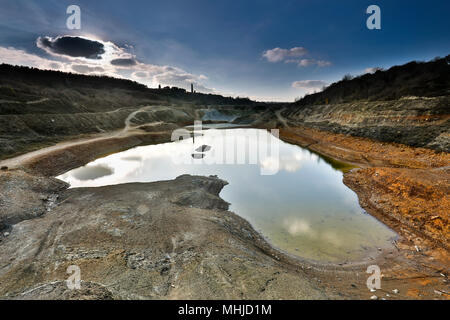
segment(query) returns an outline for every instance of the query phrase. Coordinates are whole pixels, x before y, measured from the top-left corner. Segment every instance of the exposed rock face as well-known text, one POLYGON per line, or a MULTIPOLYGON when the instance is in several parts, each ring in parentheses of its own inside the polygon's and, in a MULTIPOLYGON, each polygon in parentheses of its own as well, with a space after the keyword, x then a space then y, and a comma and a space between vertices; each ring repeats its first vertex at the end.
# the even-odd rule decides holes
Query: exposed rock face
MULTIPOLYGON (((175 180, 150 183, 137 183, 95 188, 70 189, 61 192, 56 207, 38 218, 22 221, 13 225, 8 236, 2 238, 0 244, 0 297, 15 299, 129 299, 153 299, 284 298, 314 298, 337 297, 320 289, 300 271, 280 261, 274 252, 246 221, 225 210, 229 206, 217 195, 227 182, 214 177, 200 177, 184 175, 175 180), (81 271, 81 290, 68 290, 64 282, 69 276, 66 271, 69 265, 78 265, 81 271)), ((54 181, 43 180, 44 185, 54 181)))
POLYGON ((337 133, 341 133, 364 137, 379 141, 400 143, 415 147, 425 147, 440 151, 450 152, 450 96, 430 98, 405 98, 389 101, 359 101, 348 103, 315 105, 309 106, 289 106, 281 115, 293 126, 301 125, 337 133))
POLYGON ((427 168, 435 168, 448 166, 450 159, 450 153, 439 152, 425 148, 415 148, 400 144, 379 142, 367 138, 355 137, 343 134, 337 134, 310 128, 303 126, 298 127, 291 127, 279 130, 280 138, 288 142, 300 145, 335 159, 339 159, 348 163, 352 163, 364 166, 381 167, 386 167, 427 168))
POLYGON ((55 114, 50 114, 0 115, 0 158, 12 154, 21 152, 32 149, 33 145, 41 145, 76 137, 86 134, 92 134, 105 132, 109 132, 120 129, 133 129, 144 125, 143 129, 151 132, 173 129, 183 124, 193 123, 194 119, 194 113, 193 109, 188 107, 156 106, 149 106, 140 108, 124 108, 109 112, 95 113, 55 114))
POLYGON ((358 164, 362 168, 356 168, 344 174, 344 183, 358 194, 361 206, 404 236, 403 230, 409 229, 414 233, 427 238, 445 248, 449 248, 449 221, 450 203, 447 195, 450 191, 450 171, 448 167, 450 160, 450 154, 444 152, 440 153, 426 148, 414 148, 403 145, 375 142, 368 139, 348 136, 341 134, 334 134, 304 127, 280 129, 280 138, 289 142, 307 146, 312 150, 329 156, 344 161, 358 164))
MULTIPOLYGON (((231 111, 235 106, 243 110, 252 108, 256 103, 248 99, 225 97, 219 95, 195 93, 191 94, 180 88, 151 89, 141 84, 127 80, 104 77, 97 77, 50 71, 0 64, 0 159, 32 150, 60 141, 75 138, 81 135, 108 132, 123 128, 129 125, 133 127, 146 124, 146 130, 153 131, 158 130, 158 121, 162 127, 167 126, 191 124, 194 119, 201 119, 208 105, 232 106, 231 111), (135 116, 131 119, 127 119, 132 112, 135 116)), ((224 113, 228 114, 229 109, 225 108, 224 113)))
POLYGON ((340 133, 369 138, 378 141, 399 143, 415 147, 425 147, 440 151, 450 152, 450 56, 442 58, 437 58, 427 62, 418 62, 414 61, 400 66, 394 66, 387 70, 358 76, 354 78, 345 76, 342 80, 330 85, 319 92, 307 95, 286 108, 281 115, 286 119, 282 125, 299 126, 306 126, 335 133, 340 133))
POLYGON ((30 175, 21 171, 6 171, 0 173, 0 230, 7 228, 10 225, 18 223, 24 220, 36 218, 47 212, 54 204, 57 198, 58 193, 69 186, 66 183, 53 178, 47 178, 30 175))
POLYGON ((115 296, 105 287, 99 284, 90 282, 85 282, 81 281, 81 288, 76 290, 69 289, 66 281, 57 280, 52 282, 43 284, 35 287, 10 298, 13 300, 111 300, 121 298, 115 296))
MULTIPOLYGON (((364 138, 332 133, 309 128, 304 127, 291 127, 280 130, 280 138, 287 141, 309 147, 313 151, 356 164, 361 168, 354 168, 344 173, 344 183, 357 193, 361 207, 397 232, 400 237, 393 243, 402 257, 383 266, 383 289, 386 290, 386 284, 395 284, 387 279, 400 280, 405 284, 409 282, 410 287, 404 289, 405 295, 401 298, 426 299, 436 299, 435 288, 447 288, 441 290, 448 291, 448 273, 441 270, 449 270, 449 221, 450 203, 447 196, 450 191, 450 171, 448 167, 450 160, 450 153, 438 152, 424 148, 415 148, 399 144, 385 143, 364 138)), ((399 281, 393 286, 398 293, 399 281)))
POLYGON ((366 168, 353 170, 344 176, 344 182, 358 192, 362 205, 375 213, 379 213, 395 219, 403 226, 411 229, 446 248, 450 248, 450 200, 448 196, 450 192, 450 170, 443 168, 430 170, 389 168, 366 168))

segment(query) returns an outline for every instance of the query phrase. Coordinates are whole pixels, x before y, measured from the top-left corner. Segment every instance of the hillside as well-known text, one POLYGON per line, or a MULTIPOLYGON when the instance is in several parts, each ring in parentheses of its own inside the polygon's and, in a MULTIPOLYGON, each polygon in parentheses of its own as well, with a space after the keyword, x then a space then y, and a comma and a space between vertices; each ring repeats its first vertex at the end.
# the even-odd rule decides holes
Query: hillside
POLYGON ((340 81, 332 84, 326 88, 321 92, 308 95, 296 102, 295 105, 300 106, 343 103, 362 100, 367 101, 383 101, 394 100, 408 96, 431 97, 450 95, 450 54, 447 57, 433 60, 429 62, 418 62, 414 61, 400 66, 394 66, 385 71, 379 70, 372 74, 368 73, 354 78, 347 76, 340 81))
POLYGON ((1 64, 0 69, 0 115, 11 114, 47 113, 51 114, 112 111, 119 108, 150 104, 163 104, 179 102, 187 102, 202 105, 210 104, 225 105, 250 105, 254 103, 248 99, 225 97, 213 94, 189 93, 182 89, 176 87, 159 89, 151 89, 142 84, 128 80, 102 76, 88 76, 84 75, 1 64))
POLYGON ((303 126, 343 134, 368 138, 385 142, 394 142, 416 147, 424 147, 446 152, 450 152, 450 56, 428 62, 413 62, 400 66, 396 66, 384 71, 378 71, 373 74, 366 74, 353 79, 345 79, 331 85, 322 92, 309 95, 285 108, 281 114, 290 126, 303 126))
POLYGON ((90 76, 2 64, 0 68, 0 159, 40 148, 53 143, 83 135, 114 131, 125 127, 126 120, 131 113, 144 109, 133 121, 138 123, 153 122, 173 123, 179 125, 201 118, 202 111, 211 106, 229 108, 248 108, 265 106, 245 98, 232 98, 218 95, 186 92, 186 90, 174 87, 170 88, 152 89, 133 81, 108 77, 90 76), (147 105, 152 107, 143 109, 147 105))
POLYGON ((416 147, 424 147, 446 152, 450 151, 450 56, 428 62, 413 62, 351 79, 347 78, 331 85, 322 92, 309 95, 294 103, 285 105, 257 103, 246 98, 233 98, 217 95, 187 92, 179 88, 152 89, 133 81, 108 77, 88 76, 0 64, 0 158, 5 158, 82 135, 109 132, 124 128, 126 120, 130 114, 147 106, 154 106, 139 113, 133 121, 140 124, 164 122, 178 126, 201 118, 208 107, 218 108, 236 117, 235 123, 244 123, 266 128, 280 126, 307 127, 337 133, 368 138, 384 142, 394 142, 416 147))

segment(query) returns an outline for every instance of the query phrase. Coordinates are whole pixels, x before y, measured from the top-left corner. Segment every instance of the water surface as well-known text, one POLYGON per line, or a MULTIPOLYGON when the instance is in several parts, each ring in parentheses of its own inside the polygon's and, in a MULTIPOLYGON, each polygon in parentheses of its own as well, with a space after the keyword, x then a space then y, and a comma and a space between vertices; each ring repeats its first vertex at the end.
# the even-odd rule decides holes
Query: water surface
POLYGON ((203 136, 196 136, 195 143, 192 139, 156 145, 138 147, 93 161, 86 166, 67 172, 58 178, 70 183, 72 187, 91 187, 133 182, 146 182, 173 179, 182 174, 205 175, 215 175, 229 182, 220 194, 223 199, 231 203, 230 210, 245 218, 271 243, 282 250, 300 257, 325 262, 349 262, 365 258, 375 250, 390 247, 392 238, 396 236, 394 232, 368 214, 359 206, 356 194, 342 183, 342 168, 348 168, 348 165, 329 159, 323 159, 318 155, 300 147, 280 141, 265 130, 251 129, 232 129, 216 130, 203 130, 203 136), (258 159, 256 164, 249 164, 249 153, 244 162, 248 164, 217 164, 217 155, 235 153, 237 148, 233 144, 234 139, 244 139, 247 150, 256 145, 261 148, 278 143, 280 157, 275 157, 269 152, 258 159), (211 146, 199 157, 194 157, 201 146, 211 146), (275 174, 262 176, 262 172, 275 174))

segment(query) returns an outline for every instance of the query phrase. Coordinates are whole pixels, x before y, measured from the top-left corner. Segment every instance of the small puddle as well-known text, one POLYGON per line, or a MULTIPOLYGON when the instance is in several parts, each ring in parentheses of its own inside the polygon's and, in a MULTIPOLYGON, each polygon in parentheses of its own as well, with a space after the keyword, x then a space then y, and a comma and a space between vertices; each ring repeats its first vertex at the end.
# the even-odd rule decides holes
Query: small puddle
POLYGON ((379 248, 392 248, 391 240, 397 236, 393 231, 370 215, 359 206, 356 194, 342 183, 343 171, 351 166, 332 159, 322 157, 298 146, 282 142, 265 130, 253 129, 232 129, 214 130, 203 130, 203 136, 195 137, 195 146, 192 139, 156 145, 138 147, 96 160, 83 167, 68 172, 58 177, 76 187, 93 187, 134 182, 147 182, 173 179, 183 174, 202 175, 215 175, 229 182, 220 194, 223 199, 231 203, 230 210, 243 217, 271 243, 282 250, 303 258, 324 262, 352 262, 366 258, 379 248), (224 146, 228 155, 232 147, 226 142, 239 137, 244 137, 246 147, 267 142, 277 142, 279 147, 279 162, 278 173, 271 175, 261 175, 261 170, 273 169, 274 159, 269 156, 261 157, 256 164, 208 164, 213 156, 218 153, 219 146, 224 146), (204 150, 202 158, 192 156, 199 147, 204 150), (263 140, 256 138, 256 134, 266 136, 263 140))

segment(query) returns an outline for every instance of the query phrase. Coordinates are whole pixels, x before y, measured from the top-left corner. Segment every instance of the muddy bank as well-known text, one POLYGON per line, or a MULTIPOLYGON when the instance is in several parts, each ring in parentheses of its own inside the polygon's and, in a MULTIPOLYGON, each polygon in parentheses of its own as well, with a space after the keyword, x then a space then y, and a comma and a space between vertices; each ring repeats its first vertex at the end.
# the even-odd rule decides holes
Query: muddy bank
MULTIPOLYGON (((317 265, 288 256, 274 249, 243 219, 227 210, 228 204, 217 195, 227 183, 215 177, 181 176, 175 180, 150 183, 135 183, 95 188, 82 188, 70 189, 51 178, 34 176, 18 171, 12 171, 7 173, 9 181, 24 180, 15 190, 17 196, 10 204, 27 203, 23 211, 41 210, 42 214, 8 221, 8 228, 2 230, 0 237, 0 297, 7 299, 313 299, 369 299, 373 294, 366 289, 366 268, 368 264, 377 264, 383 269, 383 289, 376 292, 379 298, 394 299, 413 298, 409 293, 419 290, 423 298, 446 298, 435 294, 434 290, 445 290, 446 277, 439 275, 445 271, 422 266, 416 269, 421 258, 411 251, 409 258, 394 250, 383 252, 361 265, 317 265), (65 281, 68 277, 66 270, 72 264, 81 268, 81 290, 68 290, 65 281), (30 193, 34 185, 49 186, 35 191, 38 195, 29 201, 30 193), (420 283, 409 279, 421 279, 420 283), (395 295, 391 290, 400 290, 395 295)), ((6 173, 0 173, 0 182, 4 182, 6 173)), ((9 185, 0 183, 3 192, 9 185)))
MULTIPOLYGON (((168 133, 135 131, 121 137, 105 137, 71 143, 16 161, 19 169, 0 171, 1 195, 16 194, 15 198, 2 197, 0 201, 9 205, 8 213, 4 215, 0 256, 1 293, 4 298, 23 299, 111 299, 132 298, 155 299, 195 298, 368 299, 373 295, 365 285, 367 264, 377 264, 383 269, 383 290, 376 293, 379 298, 394 299, 402 298, 446 299, 448 290, 448 250, 439 242, 448 238, 448 229, 439 230, 439 221, 446 227, 448 217, 444 213, 435 218, 436 207, 445 209, 448 204, 440 198, 445 189, 436 189, 436 178, 445 182, 446 176, 439 173, 427 180, 426 188, 431 188, 429 195, 437 206, 430 205, 423 213, 423 224, 415 225, 417 212, 401 219, 415 195, 413 186, 422 183, 413 170, 406 177, 417 179, 404 191, 400 186, 395 193, 386 186, 399 185, 405 180, 403 168, 388 168, 408 164, 418 168, 440 167, 446 160, 445 156, 423 148, 414 160, 407 150, 404 157, 392 152, 377 155, 378 145, 366 139, 334 135, 309 129, 281 130, 281 138, 300 145, 309 145, 312 150, 367 167, 347 172, 345 182, 357 192, 362 206, 401 235, 396 250, 382 251, 360 264, 319 265, 284 254, 272 248, 246 221, 227 210, 228 205, 217 196, 225 182, 213 177, 207 178, 185 176, 173 181, 66 190, 66 186, 42 175, 50 176, 86 163, 102 154, 116 152, 142 142, 157 143, 170 139, 168 133), (80 264, 84 276, 82 290, 69 292, 64 284, 67 265, 80 264), (383 162, 386 170, 398 170, 397 175, 370 166, 383 162), (129 260, 130 255, 143 263, 136 268, 129 260), (376 184, 371 180, 382 172, 384 177, 376 184), (394 289, 401 290, 398 294, 391 293, 394 289), (11 190, 11 180, 17 186, 11 190), (389 196, 389 202, 379 200, 389 196), (430 220, 435 226, 427 225, 430 220)), ((406 146, 388 144, 385 150, 400 150, 406 146)), ((419 199, 413 206, 420 209, 426 201, 419 199)), ((429 170, 421 170, 425 176, 429 170)))
POLYGON ((344 175, 344 183, 357 192, 362 206, 372 213, 386 215, 386 219, 381 216, 381 220, 393 219, 397 225, 395 229, 408 229, 431 242, 448 250, 450 246, 450 215, 450 201, 448 197, 450 193, 450 168, 436 169, 432 170, 397 168, 367 168, 352 171, 344 175))
POLYGON ((355 137, 343 134, 336 134, 303 126, 280 128, 280 138, 285 141, 305 147, 330 157, 361 166, 370 167, 378 167, 419 168, 423 169, 430 168, 436 168, 448 166, 450 162, 450 153, 438 152, 425 148, 416 148, 401 144, 395 143, 385 143, 367 138, 355 137))
MULTIPOLYGON (((0 248, 0 296, 7 299, 61 298, 88 299, 106 298, 127 299, 282 299, 336 298, 340 295, 321 288, 318 281, 300 267, 284 262, 251 227, 246 221, 226 210, 229 206, 217 195, 226 183, 214 177, 181 176, 175 180, 141 184, 137 183, 97 188, 70 189, 60 192, 55 206, 44 215, 11 225, 7 236, 2 236, 0 248), (78 265, 81 270, 83 291, 70 291, 62 284, 67 277, 66 270, 69 265, 78 265)), ((44 184, 48 178, 41 178, 44 184)))
POLYGON ((53 206, 59 192, 69 187, 66 183, 54 178, 45 178, 38 176, 28 174, 22 171, 0 172, 0 232, 8 229, 13 225, 25 220, 33 219, 43 215, 53 206))
POLYGON ((344 182, 358 194, 361 203, 370 213, 377 212, 383 212, 387 219, 392 218, 400 222, 402 226, 411 228, 418 233, 434 239, 442 245, 448 248, 449 233, 448 224, 449 201, 446 196, 450 190, 450 173, 448 165, 450 161, 450 154, 422 148, 414 148, 399 144, 377 142, 364 138, 353 137, 341 134, 334 134, 303 127, 280 129, 280 138, 286 141, 307 147, 312 150, 328 156, 360 166, 362 168, 354 169, 344 174, 344 182))
POLYGON ((449 299, 448 270, 450 265, 449 246, 450 233, 449 224, 450 203, 448 197, 450 190, 450 173, 448 165, 450 161, 450 154, 422 148, 414 148, 399 144, 378 142, 367 139, 332 133, 304 127, 280 129, 280 138, 288 142, 298 144, 325 155, 361 166, 344 173, 344 183, 357 193, 361 206, 368 212, 393 229, 401 236, 395 244, 398 255, 395 259, 389 259, 390 269, 382 271, 388 280, 401 279, 411 287, 407 289, 408 297, 417 298, 427 298, 427 286, 440 286, 442 289, 433 289, 434 295, 449 299))
POLYGON ((302 126, 338 134, 345 134, 359 137, 363 137, 384 142, 399 143, 414 147, 423 147, 441 151, 450 152, 450 115, 449 111, 450 99, 447 95, 440 97, 405 97, 397 100, 387 101, 358 101, 346 103, 327 104, 304 106, 287 106, 281 113, 291 127, 302 126))

